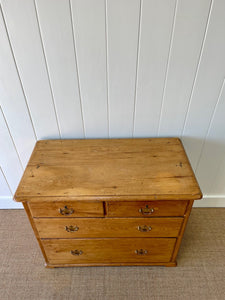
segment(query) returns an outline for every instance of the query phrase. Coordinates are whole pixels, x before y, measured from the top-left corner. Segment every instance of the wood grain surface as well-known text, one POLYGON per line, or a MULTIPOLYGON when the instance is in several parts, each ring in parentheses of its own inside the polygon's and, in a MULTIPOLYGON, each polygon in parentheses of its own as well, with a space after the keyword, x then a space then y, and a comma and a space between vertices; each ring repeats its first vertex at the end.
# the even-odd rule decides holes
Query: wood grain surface
POLYGON ((44 197, 53 195, 56 197, 73 197, 89 199, 93 200, 99 197, 116 196, 129 199, 129 196, 140 196, 147 195, 149 200, 198 199, 202 197, 201 192, 197 183, 181 142, 178 138, 155 138, 153 139, 117 139, 95 140, 47 140, 37 142, 30 160, 14 197, 16 201, 24 201, 24 197, 44 197))
POLYGON ((56 239, 42 240, 48 259, 49 263, 60 264, 92 263, 129 262, 169 262, 171 258, 176 240, 175 238, 149 238, 145 239, 141 238, 112 238, 110 239, 62 239, 54 240, 56 239), (147 250, 147 253, 142 255, 135 254, 135 250, 147 250), (82 254, 78 255, 72 255, 70 250, 75 250, 82 251, 82 254))
POLYGON ((69 218, 71 219, 63 218, 60 219, 56 218, 35 218, 34 221, 41 238, 92 238, 105 237, 105 238, 116 237, 177 237, 181 228, 183 222, 183 218, 153 218, 151 219, 135 218, 126 219, 128 218, 69 218), (68 227, 75 231, 68 231, 68 227))
POLYGON ((33 217, 66 217, 68 218, 73 217, 71 218, 78 217, 103 217, 104 215, 103 203, 101 202, 91 202, 85 201, 87 202, 77 201, 54 201, 54 197, 51 201, 46 201, 30 202, 29 205, 30 210, 33 217), (60 210, 64 211, 66 206, 68 210, 68 214, 64 214, 60 213, 60 210))
POLYGON ((129 202, 119 202, 111 201, 106 203, 107 213, 108 217, 147 217, 145 218, 154 217, 162 216, 160 217, 171 216, 183 216, 185 212, 187 205, 188 201, 180 200, 182 201, 174 200, 164 201, 146 201, 145 202, 141 201, 135 202, 137 201, 129 202), (151 212, 145 214, 143 211, 146 205, 151 212))

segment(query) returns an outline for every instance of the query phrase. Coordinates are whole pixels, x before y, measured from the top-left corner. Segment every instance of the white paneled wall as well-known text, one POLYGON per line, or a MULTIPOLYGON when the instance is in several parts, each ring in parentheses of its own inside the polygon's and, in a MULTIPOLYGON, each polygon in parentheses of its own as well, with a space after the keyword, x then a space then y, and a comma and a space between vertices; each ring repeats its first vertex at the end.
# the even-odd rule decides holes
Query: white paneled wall
POLYGON ((13 208, 22 207, 11 200, 29 158, 36 140, 51 138, 93 138, 177 136, 182 138, 185 148, 204 194, 205 200, 196 203, 200 206, 225 206, 225 0, 53 0, 0 0, 1 5, 0 16, 0 208, 13 208))
POLYGON ((202 43, 204 39, 204 34, 208 17, 210 4, 210 0, 181 0, 177 2, 177 6, 174 18, 174 25, 171 38, 171 44, 164 87, 163 99, 159 126, 159 135, 171 135, 180 136, 182 131, 186 113, 195 76, 196 69, 201 51, 202 43))
POLYGON ((77 68, 77 63, 74 48, 73 32, 70 7, 69 1, 38 0, 36 3, 36 9, 46 61, 46 65, 48 72, 58 121, 60 138, 69 138, 75 136, 82 139, 84 136, 83 123, 81 109, 77 68))
MULTIPOLYGON (((57 124, 57 118, 55 114, 55 107, 49 80, 49 75, 46 67, 45 58, 43 54, 42 43, 39 31, 39 26, 37 21, 34 2, 29 0, 4 0, 2 3, 3 14, 11 48, 24 94, 32 120, 36 135, 38 139, 50 137, 59 138, 59 132, 57 124)), ((11 99, 6 101, 11 111, 11 106, 8 104, 11 99)), ((9 56, 12 53, 8 53, 9 56)))
POLYGON ((106 55, 105 3, 104 0, 71 0, 71 10, 73 26, 75 48, 77 59, 77 66, 80 85, 80 95, 82 103, 82 108, 84 124, 85 136, 89 138, 98 136, 107 137, 108 135, 108 118, 107 95, 106 55))
POLYGON ((139 50, 137 61, 138 71, 137 75, 136 96, 134 127, 134 136, 156 136, 158 132, 159 122, 165 84, 165 80, 170 48, 172 41, 171 36, 173 31, 176 8, 176 1, 168 1, 161 0, 157 1, 143 1, 141 9, 140 37, 139 50))
POLYGON ((137 57, 139 46, 140 20, 140 1, 136 0, 117 0, 113 1, 109 0, 106 2, 107 32, 107 44, 108 76, 108 91, 109 113, 109 137, 132 137, 134 113, 135 94, 137 70, 137 57))

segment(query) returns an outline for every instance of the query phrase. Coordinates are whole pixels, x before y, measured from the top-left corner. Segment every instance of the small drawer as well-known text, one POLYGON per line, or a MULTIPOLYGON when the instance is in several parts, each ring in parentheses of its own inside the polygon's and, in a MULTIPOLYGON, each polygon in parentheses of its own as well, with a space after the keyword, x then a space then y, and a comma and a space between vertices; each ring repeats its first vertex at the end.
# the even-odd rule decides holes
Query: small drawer
POLYGON ((91 218, 78 218, 76 219, 72 218, 68 219, 50 218, 38 218, 34 219, 40 238, 96 238, 127 237, 177 237, 183 222, 183 218, 152 218, 148 220, 145 218, 128 218, 130 219, 122 218, 97 218, 99 219, 91 218))
POLYGON ((59 217, 63 218, 86 217, 103 217, 104 215, 103 203, 101 202, 71 201, 42 201, 38 202, 30 202, 29 205, 31 212, 32 216, 35 217, 59 217))
POLYGON ((110 239, 60 239, 56 240, 52 239, 47 239, 42 241, 48 260, 50 264, 83 264, 100 263, 105 264, 113 262, 116 263, 140 263, 163 262, 169 262, 171 259, 176 240, 175 238, 124 238, 122 239, 116 238, 110 239))
POLYGON ((123 202, 107 202, 107 216, 110 217, 157 217, 172 216, 174 217, 179 216, 183 216, 186 210, 187 205, 189 201, 173 200, 168 201, 145 201, 123 202))

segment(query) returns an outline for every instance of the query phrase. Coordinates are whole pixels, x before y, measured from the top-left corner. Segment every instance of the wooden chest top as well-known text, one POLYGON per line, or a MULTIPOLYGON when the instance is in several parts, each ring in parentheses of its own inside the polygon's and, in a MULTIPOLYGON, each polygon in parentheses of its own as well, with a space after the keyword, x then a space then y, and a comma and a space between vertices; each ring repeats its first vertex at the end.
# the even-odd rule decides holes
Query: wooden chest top
POLYGON ((14 197, 15 201, 38 201, 38 199, 50 200, 52 196, 62 199, 66 198, 82 200, 118 200, 129 201, 133 200, 137 201, 146 200, 186 200, 200 199, 202 195, 188 160, 181 142, 178 138, 148 138, 144 139, 107 139, 85 140, 45 140, 37 142, 23 176, 14 197))

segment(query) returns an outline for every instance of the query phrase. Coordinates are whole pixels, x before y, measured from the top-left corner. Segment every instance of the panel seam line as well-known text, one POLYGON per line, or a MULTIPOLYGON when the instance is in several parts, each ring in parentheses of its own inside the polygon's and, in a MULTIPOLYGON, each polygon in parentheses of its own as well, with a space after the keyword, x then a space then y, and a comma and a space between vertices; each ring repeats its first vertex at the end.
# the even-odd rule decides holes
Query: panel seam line
POLYGON ((162 113, 165 100, 165 93, 167 84, 169 69, 170 62, 172 50, 174 36, 176 20, 177 13, 178 3, 179 0, 176 0, 176 2, 174 12, 173 22, 171 34, 169 50, 167 62, 166 69, 165 79, 164 84, 162 96, 161 107, 160 111, 160 115, 158 125, 157 136, 159 136, 160 126, 161 128, 162 113))
POLYGON ((109 103, 109 75, 108 73, 109 69, 108 52, 108 15, 107 4, 107 0, 105 0, 104 5, 105 3, 105 38, 106 56, 106 88, 107 96, 106 94, 107 100, 107 113, 108 125, 107 129, 108 133, 108 137, 110 138, 110 120, 109 103))
POLYGON ((80 81, 80 77, 78 69, 77 48, 76 50, 76 46, 75 33, 73 17, 72 8, 71 0, 69 0, 69 6, 70 12, 71 24, 72 30, 73 42, 74 54, 75 58, 76 70, 78 85, 78 89, 80 104, 81 114, 82 122, 83 132, 84 138, 86 138, 86 134, 84 118, 83 106, 82 101, 81 92, 80 81))
POLYGON ((60 129, 59 122, 57 114, 56 103, 55 105, 54 95, 51 82, 48 65, 46 56, 44 48, 43 40, 41 31, 39 17, 36 2, 36 0, 34 0, 34 6, 36 17, 38 29, 39 34, 40 38, 41 46, 44 60, 45 64, 46 71, 48 79, 49 86, 52 99, 53 107, 55 115, 56 121, 57 126, 60 139, 62 138, 60 129))
POLYGON ((29 106, 28 104, 26 95, 24 89, 22 81, 20 75, 16 60, 12 45, 10 39, 8 30, 4 15, 3 10, 1 3, 0 4, 0 10, 2 14, 3 21, 5 28, 7 37, 11 52, 12 56, 15 66, 18 77, 18 79, 20 83, 21 88, 25 103, 28 113, 31 124, 33 130, 34 136, 37 142, 37 137, 35 129, 31 115, 29 106))
POLYGON ((211 17, 212 10, 214 2, 214 0, 211 0, 211 2, 208 15, 207 20, 206 26, 202 43, 200 52, 199 57, 195 74, 194 79, 192 86, 187 109, 184 120, 181 136, 183 136, 185 129, 186 129, 187 121, 191 106, 193 98, 193 96, 197 79, 203 54, 203 50, 205 46, 205 42, 207 37, 208 30, 211 17))
MULTIPOLYGON (((7 185, 11 194, 10 198, 11 197, 13 197, 13 193, 7 179, 0 165, 0 172, 2 173, 3 177, 4 178, 7 185)), ((5 196, 8 197, 10 196, 5 196)))
POLYGON ((138 76, 139 65, 140 53, 140 47, 141 31, 142 13, 142 8, 143 4, 142 0, 140 0, 139 9, 139 16, 138 33, 138 39, 137 48, 136 65, 135 83, 134 98, 133 116, 132 137, 134 137, 135 125, 136 108, 137 104, 137 94, 138 76))

